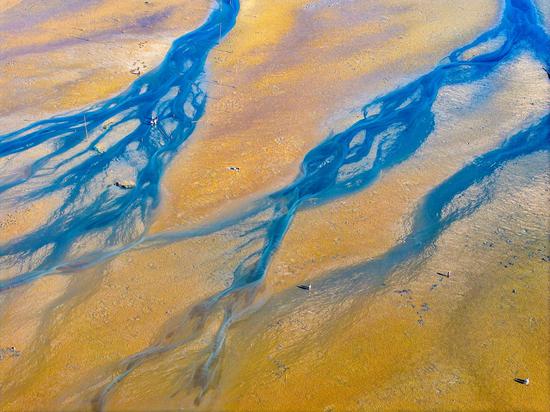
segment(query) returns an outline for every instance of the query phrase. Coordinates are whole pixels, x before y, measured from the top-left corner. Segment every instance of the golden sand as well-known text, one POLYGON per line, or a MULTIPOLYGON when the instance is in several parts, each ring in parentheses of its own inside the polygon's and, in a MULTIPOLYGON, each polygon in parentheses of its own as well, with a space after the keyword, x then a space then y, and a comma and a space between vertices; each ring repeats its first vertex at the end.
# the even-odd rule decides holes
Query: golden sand
POLYGON ((24 348, 21 357, 1 365, 7 371, 10 367, 19 370, 18 379, 3 380, 3 406, 9 410, 19 410, 30 405, 41 405, 48 409, 79 409, 88 408, 97 388, 118 366, 119 361, 146 348, 161 335, 161 330, 170 330, 170 323, 178 324, 186 310, 195 302, 228 285, 229 275, 223 268, 239 257, 229 258, 219 251, 232 244, 219 236, 185 242, 153 251, 136 251, 125 254, 105 265, 61 278, 70 280, 70 286, 55 293, 60 277, 47 277, 32 284, 7 293, 7 304, 0 328, 0 336, 9 337, 9 345, 24 348), (39 296, 43 289, 50 290, 56 298, 56 305, 50 305, 48 300, 36 299, 37 311, 25 311, 27 299, 31 296, 39 296), (20 324, 21 311, 28 317, 27 323, 20 324), (33 337, 31 349, 27 348, 29 335, 33 337), (16 335, 13 330, 23 330, 16 335), (213 253, 203 253, 210 249, 213 253))
MULTIPOLYGON (((329 205, 299 213, 269 271, 263 296, 268 302, 259 312, 231 327, 215 390, 208 392, 201 409, 262 410, 434 409, 455 410, 518 408, 541 410, 549 400, 544 390, 549 380, 547 360, 548 307, 528 302, 548 302, 544 267, 534 243, 517 249, 501 239, 491 251, 481 246, 501 221, 512 221, 526 204, 536 216, 543 215, 543 199, 522 191, 511 208, 506 201, 506 184, 502 196, 468 220, 457 224, 439 240, 434 255, 420 265, 394 274, 384 287, 364 295, 328 293, 315 302, 293 286, 308 278, 322 285, 328 272, 359 263, 390 248, 407 228, 406 216, 424 194, 478 154, 490 149, 525 121, 526 108, 534 98, 540 104, 548 94, 526 55, 508 75, 518 82, 502 81, 479 110, 499 115, 485 117, 444 107, 463 104, 472 92, 458 87, 440 98, 439 119, 457 118, 455 129, 437 129, 425 147, 406 163, 385 175, 367 191, 329 205), (512 252, 517 256, 513 269, 504 271, 499 261, 512 252), (454 261, 452 278, 440 280, 434 272, 445 268, 454 261), (529 388, 512 382, 515 376, 533 378, 529 388), (498 119, 512 119, 503 126, 498 119)), ((156 231, 189 226, 231 213, 243 204, 292 180, 305 153, 330 133, 354 122, 361 104, 430 68, 454 48, 470 40, 494 22, 499 12, 496 0, 426 2, 399 0, 388 2, 346 1, 346 7, 306 7, 306 1, 269 2, 245 0, 236 26, 225 41, 211 53, 208 64, 210 102, 195 134, 177 157, 164 179, 164 201, 152 228, 156 231), (228 166, 239 166, 240 173, 229 172, 228 166)), ((87 410, 100 389, 122 370, 119 362, 159 342, 178 341, 190 307, 229 285, 232 269, 242 256, 227 253, 234 246, 223 233, 159 248, 130 251, 92 269, 48 277, 0 295, 0 346, 16 346, 21 356, 0 361, 1 407, 6 410, 87 410)), ((81 41, 56 49, 13 57, 1 67, 0 86, 16 84, 17 99, 0 94, 0 111, 15 125, 26 124, 24 120, 93 102, 123 89, 134 78, 129 72, 135 61, 150 68, 159 62, 175 36, 197 25, 206 14, 209 2, 184 2, 157 26, 119 31, 150 11, 141 2, 102 2, 62 26, 53 18, 42 25, 50 34, 39 37, 39 27, 18 38, 9 38, 10 48, 45 45, 74 35, 73 25, 83 29, 83 36, 93 37, 96 31, 111 30, 106 41, 81 41)), ((142 365, 108 398, 107 410, 144 410, 176 408, 193 403, 194 394, 182 389, 220 321, 218 315, 204 333, 206 338, 142 365)), ((533 239, 543 239, 536 222, 529 222, 533 239)), ((522 183, 536 194, 540 185, 522 183)), ((511 222, 506 233, 520 233, 511 222)), ((180 2, 161 3, 166 8, 180 2)))
POLYGON ((543 115, 550 105, 550 87, 538 65, 530 56, 524 55, 491 77, 476 84, 450 86, 439 95, 434 107, 436 126, 434 131, 417 153, 400 166, 387 172, 368 190, 324 206, 298 213, 274 261, 266 283, 268 287, 277 291, 286 288, 290 285, 310 280, 324 271, 343 265, 348 265, 382 253, 400 239, 408 228, 407 218, 421 199, 431 189, 476 157, 492 149, 525 125, 543 115), (481 91, 488 95, 476 105, 470 100, 481 91))
POLYGON ((127 0, 69 4, 63 0, 30 3, 18 2, 3 8, 4 18, 22 22, 16 31, 11 29, 1 32, 2 46, 0 53, 5 56, 0 62, 0 114, 3 118, 0 133, 10 131, 62 111, 71 110, 105 99, 124 90, 135 77, 130 71, 138 66, 143 74, 159 64, 175 38, 197 27, 208 14, 211 2, 207 0, 172 0, 160 2, 148 2, 127 0), (25 23, 31 17, 31 23, 25 23))
POLYGON ((159 231, 179 225, 194 224, 208 217, 215 217, 237 208, 245 200, 273 190, 288 182, 296 175, 301 160, 307 151, 331 133, 347 127, 357 119, 361 106, 377 95, 430 68, 456 47, 467 42, 495 21, 499 13, 498 2, 489 0, 479 2, 459 1, 431 2, 429 6, 411 1, 373 2, 355 1, 347 2, 345 7, 304 7, 310 2, 293 0, 286 2, 268 2, 244 1, 237 25, 220 48, 225 51, 213 52, 209 61, 210 78, 219 84, 209 84, 210 99, 207 111, 190 141, 169 169, 164 180, 165 201, 152 230, 159 231), (351 41, 344 41, 349 30, 360 34, 351 41), (227 167, 234 165, 241 169, 238 174, 228 172, 227 167))
POLYGON ((212 403, 205 405, 206 409, 241 410, 545 410, 550 399, 547 390, 550 369, 547 362, 549 333, 547 326, 549 321, 547 264, 544 260, 545 203, 548 196, 539 196, 544 190, 544 155, 537 155, 507 167, 498 179, 496 199, 470 218, 456 224, 437 241, 435 252, 423 262, 396 270, 381 289, 376 287, 376 274, 365 274, 355 281, 355 287, 363 292, 337 293, 338 285, 345 285, 353 271, 345 272, 335 284, 320 278, 309 295, 295 288, 274 296, 261 311, 234 326, 231 330, 221 369, 221 380, 212 403), (523 387, 512 380, 517 377, 529 377, 532 384, 523 387), (438 276, 435 272, 452 270, 450 278, 438 276), (373 284, 371 293, 364 290, 373 284), (531 173, 538 176, 533 182, 531 173))

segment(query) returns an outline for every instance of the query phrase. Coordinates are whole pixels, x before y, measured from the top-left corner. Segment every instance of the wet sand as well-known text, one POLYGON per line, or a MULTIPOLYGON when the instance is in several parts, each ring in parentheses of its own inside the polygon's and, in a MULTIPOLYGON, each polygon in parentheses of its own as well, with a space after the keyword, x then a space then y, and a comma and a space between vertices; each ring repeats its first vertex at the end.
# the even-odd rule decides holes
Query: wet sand
POLYGON ((546 155, 536 155, 506 167, 498 176, 496 199, 470 218, 453 226, 436 244, 435 250, 422 261, 396 271, 380 285, 377 275, 352 268, 329 272, 315 282, 310 294, 294 288, 272 298, 260 312, 235 325, 228 339, 228 349, 220 367, 223 372, 215 401, 204 408, 231 410, 421 410, 545 410, 550 398, 546 390, 550 371, 546 361, 548 354, 548 278, 547 245, 544 241, 547 194, 541 197, 547 176, 546 155), (336 290, 352 278, 358 272, 360 279, 353 282, 356 289, 344 296, 336 290), (513 381, 515 377, 530 378, 530 386, 524 386, 513 381), (451 270, 450 278, 436 275, 451 270))
POLYGON ((0 69, 0 115, 3 119, 0 134, 14 130, 33 121, 78 108, 104 99, 125 89, 136 76, 130 71, 139 67, 141 73, 145 73, 160 63, 174 39, 198 26, 208 14, 212 3, 207 0, 172 0, 160 2, 123 0, 115 2, 105 1, 75 1, 68 5, 66 1, 56 0, 44 2, 12 1, 2 5, 0 20, 0 38, 2 43, 0 69))
MULTIPOLYGON (((212 3, 208 0, 193 1, 183 0, 159 3, 124 0, 115 2, 101 1, 91 3, 83 1, 73 2, 69 6, 63 1, 33 2, 15 1, 2 4, 0 19, 0 115, 0 135, 39 120, 103 100, 126 89, 137 76, 130 71, 137 69, 143 74, 158 65, 164 57, 174 39, 198 26, 208 14, 212 3)), ((21 205, 10 205, 10 211, 0 207, 0 242, 8 241, 39 226, 62 200, 58 195, 52 195, 52 199, 21 205)), ((21 168, 21 163, 11 165, 8 159, 1 159, 0 168, 4 174, 21 168)), ((28 166, 41 154, 38 150, 28 156, 28 166)))
MULTIPOLYGON (((369 190, 320 208, 300 212, 270 268, 261 299, 268 304, 231 328, 214 389, 208 392, 201 409, 264 410, 418 409, 454 410, 516 408, 542 410, 547 401, 548 366, 540 361, 547 356, 548 307, 528 304, 536 300, 548 303, 544 238, 538 217, 544 221, 544 181, 521 182, 526 188, 511 206, 505 199, 518 195, 504 179, 501 197, 441 238, 433 255, 418 265, 393 274, 381 286, 379 278, 360 284, 365 294, 331 295, 330 277, 390 248, 406 230, 408 214, 422 195, 476 155, 491 148, 534 115, 531 102, 541 111, 548 105, 548 84, 527 56, 496 80, 500 87, 468 114, 461 110, 473 92, 457 88, 441 98, 441 120, 456 119, 456 128, 437 130, 417 156, 387 174, 369 190), (299 282, 314 281, 314 291, 310 295, 294 287, 299 282), (533 384, 526 388, 513 382, 515 375, 532 377, 533 384), (502 257, 516 256, 513 268, 503 267, 502 257), (434 273, 451 269, 454 276, 445 280, 434 273), (493 231, 518 217, 520 226, 504 225, 501 234, 493 231), (529 222, 521 220, 522 207, 530 209, 529 222), (533 228, 529 234, 516 235, 525 227, 533 228)), ((152 225, 153 232, 193 226, 237 211, 243 204, 292 180, 305 153, 340 124, 343 129, 357 118, 361 106, 373 97, 429 69, 451 51, 491 25, 500 13, 497 2, 442 1, 424 7, 417 1, 321 3, 312 8, 300 0, 280 3, 245 0, 235 28, 208 60, 209 104, 205 115, 164 178, 164 201, 152 225), (227 169, 237 165, 238 174, 227 169)), ((51 276, 0 295, 0 345, 16 347, 22 355, 0 362, 0 385, 4 409, 89 409, 99 389, 120 372, 120 361, 178 333, 191 306, 230 284, 231 270, 241 256, 228 253, 232 245, 227 234, 222 233, 162 247, 128 252, 98 267, 51 276)), ((198 25, 207 12, 207 1, 202 8, 186 3, 176 7, 156 25, 135 28, 140 15, 150 15, 149 6, 122 1, 115 11, 106 4, 90 6, 76 21, 89 37, 109 35, 105 45, 83 41, 50 50, 51 44, 74 35, 68 23, 63 33, 10 40, 14 66, 2 80, 10 84, 21 82, 17 99, 1 98, 0 113, 7 115, 11 129, 32 118, 84 105, 123 89, 132 79, 130 60, 152 68, 162 57, 175 36, 198 25), (30 56, 21 51, 28 47, 42 50, 30 56), (100 65, 85 50, 106 59, 100 65), (55 65, 35 65, 44 58, 55 65), (114 11, 120 21, 109 20, 114 11)), ((193 380, 192 371, 220 319, 202 340, 155 359, 135 371, 108 399, 107 410, 144 410, 176 408, 192 403, 197 392, 182 390, 193 380)), ((13 234, 39 223, 41 214, 28 213, 10 225, 13 234)), ((536 158, 534 172, 544 175, 544 159, 536 158)))
POLYGON ((227 52, 213 53, 209 62, 210 90, 213 100, 188 145, 175 160, 164 177, 165 201, 151 230, 158 231, 196 224, 205 219, 218 217, 239 208, 242 202, 272 191, 291 181, 296 175, 303 156, 314 146, 331 134, 347 127, 361 116, 360 109, 371 99, 429 70, 457 46, 468 42, 497 19, 500 11, 497 1, 487 0, 480 2, 452 1, 432 2, 428 8, 413 1, 372 2, 353 1, 330 8, 331 2, 322 2, 316 7, 307 7, 308 1, 294 1, 266 4, 262 2, 244 1, 237 25, 220 48, 227 52), (229 166, 239 166, 240 173, 228 173, 229 166), (355 35, 350 43, 347 37, 351 31, 355 35))

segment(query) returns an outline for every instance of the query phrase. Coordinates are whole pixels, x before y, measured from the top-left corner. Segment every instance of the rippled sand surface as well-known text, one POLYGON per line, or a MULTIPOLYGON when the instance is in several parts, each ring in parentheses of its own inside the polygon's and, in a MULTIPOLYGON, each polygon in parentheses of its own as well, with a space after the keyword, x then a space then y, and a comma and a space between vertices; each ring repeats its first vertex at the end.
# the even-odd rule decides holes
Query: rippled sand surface
POLYGON ((550 98, 547 10, 544 2, 508 1, 332 0, 103 1, 47 2, 9 0, 0 5, 0 293, 0 410, 229 410, 234 411, 444 410, 546 410, 550 403, 548 238, 550 98), (529 386, 513 381, 529 377, 529 386))

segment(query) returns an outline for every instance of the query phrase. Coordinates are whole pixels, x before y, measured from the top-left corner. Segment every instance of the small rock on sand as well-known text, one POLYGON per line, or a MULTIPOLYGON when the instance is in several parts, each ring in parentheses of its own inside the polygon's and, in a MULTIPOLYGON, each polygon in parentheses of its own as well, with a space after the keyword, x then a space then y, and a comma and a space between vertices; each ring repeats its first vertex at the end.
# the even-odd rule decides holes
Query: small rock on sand
POLYGON ((521 379, 523 378, 514 378, 514 381, 520 384, 527 385, 529 385, 529 378, 521 379))
POLYGON ((105 149, 104 146, 98 143, 99 144, 96 144, 93 148, 95 151, 101 154, 105 153, 105 149))
POLYGON ((122 180, 120 181, 116 181, 114 185, 120 188, 125 189, 133 189, 135 186, 135 182, 128 180, 122 180))
POLYGON ((5 348, 0 348, 0 360, 2 360, 6 358, 12 358, 19 357, 20 355, 20 351, 19 351, 13 346, 5 348))

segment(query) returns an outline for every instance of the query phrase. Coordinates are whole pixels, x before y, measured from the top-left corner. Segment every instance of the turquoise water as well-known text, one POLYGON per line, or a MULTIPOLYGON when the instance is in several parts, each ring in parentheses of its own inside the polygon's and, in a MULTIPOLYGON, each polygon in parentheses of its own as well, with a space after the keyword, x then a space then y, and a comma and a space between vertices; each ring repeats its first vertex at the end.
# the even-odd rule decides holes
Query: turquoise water
POLYGON ((48 222, 37 230, 15 241, 0 246, 1 264, 6 267, 16 266, 25 261, 29 262, 30 270, 0 282, 0 290, 16 286, 61 268, 69 259, 70 251, 74 244, 92 238, 101 240, 102 246, 84 260, 91 262, 106 256, 121 246, 129 244, 141 238, 150 220, 152 211, 159 205, 159 182, 166 167, 176 152, 193 132, 204 111, 207 100, 206 93, 200 86, 208 53, 234 25, 239 8, 239 1, 226 0, 218 2, 206 22, 196 30, 176 40, 160 66, 140 77, 125 91, 118 96, 79 112, 37 122, 17 131, 0 136, 0 158, 10 158, 12 164, 17 164, 18 156, 24 157, 25 153, 40 149, 40 157, 34 161, 29 171, 22 176, 0 178, 0 198, 4 204, 23 204, 57 193, 63 194, 64 200, 48 222), (133 182, 135 186, 131 191, 116 186, 117 180, 133 182), (33 253, 47 247, 47 256, 41 260, 33 259, 33 253))

